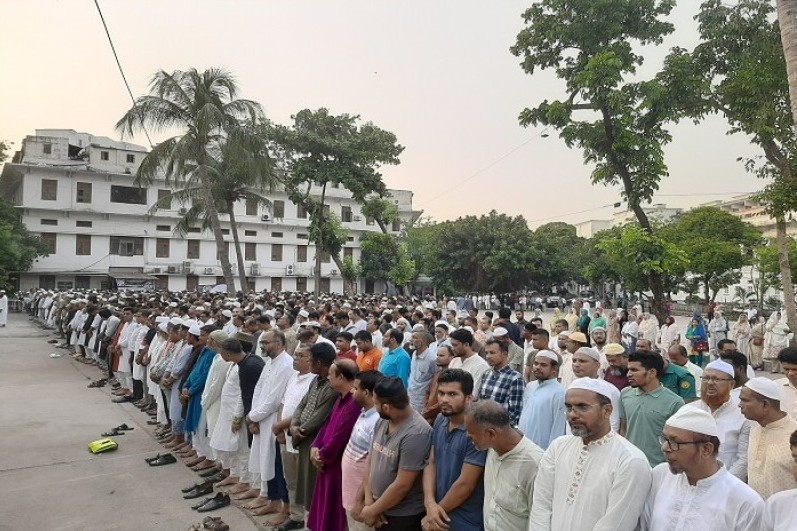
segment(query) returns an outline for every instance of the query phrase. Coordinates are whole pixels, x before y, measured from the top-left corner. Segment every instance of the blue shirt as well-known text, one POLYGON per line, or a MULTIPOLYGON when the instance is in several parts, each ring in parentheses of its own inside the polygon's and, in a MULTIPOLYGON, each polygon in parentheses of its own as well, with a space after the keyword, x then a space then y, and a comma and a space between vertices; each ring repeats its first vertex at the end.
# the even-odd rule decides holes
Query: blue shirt
POLYGON ((565 396, 565 389, 556 379, 550 379, 543 381, 533 381, 527 384, 524 394, 523 405, 518 427, 526 437, 546 451, 553 439, 566 434, 566 420, 564 400, 565 396))
MULTIPOLYGON (((432 446, 434 450, 434 464, 436 472, 435 498, 438 503, 443 499, 460 475, 464 464, 468 464, 484 468, 488 452, 477 450, 467 435, 464 423, 449 431, 449 419, 441 414, 436 418, 432 431, 432 446)), ((482 473, 477 486, 466 501, 447 515, 451 518, 450 527, 451 531, 481 531, 483 527, 483 511, 484 489, 482 473)))
POLYGON ((420 356, 416 351, 411 360, 411 366, 407 389, 411 405, 417 412, 422 412, 427 401, 429 387, 437 370, 436 355, 429 348, 420 356))
POLYGON ((395 350, 387 352, 381 358, 378 370, 385 376, 396 376, 402 379, 405 389, 408 388, 408 382, 411 364, 411 359, 408 353, 401 347, 397 347, 395 350))

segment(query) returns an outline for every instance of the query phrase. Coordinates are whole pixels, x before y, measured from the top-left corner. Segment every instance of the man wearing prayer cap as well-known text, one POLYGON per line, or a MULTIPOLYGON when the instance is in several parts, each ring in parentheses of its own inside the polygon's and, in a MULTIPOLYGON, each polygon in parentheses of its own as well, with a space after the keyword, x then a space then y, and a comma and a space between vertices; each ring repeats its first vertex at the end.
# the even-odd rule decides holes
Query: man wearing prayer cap
POLYGON ((231 311, 227 309, 220 311, 219 318, 219 323, 221 324, 222 328, 230 337, 234 337, 238 331, 232 319, 233 315, 231 311))
POLYGON ((604 379, 617 387, 621 391, 630 385, 627 377, 628 367, 628 354, 623 346, 618 343, 608 343, 604 349, 604 354, 609 365, 604 375, 604 379))
POLYGON ((756 377, 747 381, 740 394, 740 406, 742 414, 748 419, 754 421, 750 434, 748 453, 748 484, 760 494, 765 500, 775 493, 797 487, 797 482, 792 474, 793 461, 789 448, 789 438, 797 428, 797 421, 781 410, 780 399, 780 386, 770 379, 763 377, 756 377))
POLYGON ((701 379, 701 400, 691 403, 696 407, 712 415, 718 427, 720 443, 719 450, 719 460, 731 474, 746 482, 747 478, 749 436, 752 423, 741 414, 738 401, 732 397, 731 393, 734 386, 734 366, 722 360, 715 360, 707 365, 701 379))
MULTIPOLYGON (((573 355, 573 372, 577 378, 601 378, 599 373, 601 368, 601 355, 596 349, 589 347, 580 347, 573 355)), ((620 391, 615 388, 615 392, 609 397, 612 399, 612 415, 610 421, 612 430, 616 432, 619 431, 620 423, 620 391)))
POLYGON ((721 430, 711 413, 686 404, 666 421, 661 438, 661 446, 667 461, 654 467, 652 486, 640 523, 640 528, 644 531, 675 529, 698 528, 702 531, 757 531, 759 527, 764 504, 760 496, 751 488, 729 472, 718 458, 721 430))
POLYGON ((565 406, 572 435, 565 435, 553 441, 542 458, 534 485, 533 501, 529 524, 529 530, 572 531, 612 530, 631 531, 636 527, 651 485, 651 473, 646 456, 626 439, 611 431, 610 423, 611 409, 611 394, 618 390, 604 379, 580 378, 573 381, 566 392, 565 406))
POLYGON ((566 433, 566 422, 564 401, 565 395, 565 389, 557 380, 558 370, 561 363, 561 356, 554 352, 547 349, 536 350, 532 363, 531 371, 535 379, 527 383, 524 391, 519 428, 525 437, 537 444, 543 450, 547 449, 553 440, 566 433))

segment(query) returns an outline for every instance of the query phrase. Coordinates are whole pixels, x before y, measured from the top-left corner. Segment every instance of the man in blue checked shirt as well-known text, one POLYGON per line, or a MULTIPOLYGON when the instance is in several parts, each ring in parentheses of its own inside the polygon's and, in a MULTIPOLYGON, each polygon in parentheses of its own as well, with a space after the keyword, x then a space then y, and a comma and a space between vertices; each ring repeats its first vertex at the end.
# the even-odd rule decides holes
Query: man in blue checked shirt
POLYGON ((486 341, 485 350, 485 358, 491 369, 483 374, 478 394, 478 399, 491 399, 502 405, 508 412, 510 419, 510 424, 514 427, 518 425, 520 419, 525 383, 522 375, 511 368, 508 363, 508 349, 506 344, 494 339, 486 341))

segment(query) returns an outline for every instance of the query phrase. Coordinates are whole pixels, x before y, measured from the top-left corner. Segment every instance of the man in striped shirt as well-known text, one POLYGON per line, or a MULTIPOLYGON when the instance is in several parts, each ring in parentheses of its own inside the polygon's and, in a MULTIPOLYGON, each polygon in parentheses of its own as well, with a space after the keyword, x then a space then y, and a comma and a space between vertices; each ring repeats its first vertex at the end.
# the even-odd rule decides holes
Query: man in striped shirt
POLYGON ((348 443, 344 451, 341 464, 342 474, 342 503, 345 510, 350 531, 364 531, 372 529, 365 524, 354 519, 352 515, 352 510, 355 504, 357 491, 363 482, 366 470, 366 462, 371 444, 374 428, 379 416, 374 406, 373 391, 377 382, 383 375, 377 371, 370 370, 357 373, 354 382, 353 393, 355 402, 362 407, 362 411, 354 426, 348 443))

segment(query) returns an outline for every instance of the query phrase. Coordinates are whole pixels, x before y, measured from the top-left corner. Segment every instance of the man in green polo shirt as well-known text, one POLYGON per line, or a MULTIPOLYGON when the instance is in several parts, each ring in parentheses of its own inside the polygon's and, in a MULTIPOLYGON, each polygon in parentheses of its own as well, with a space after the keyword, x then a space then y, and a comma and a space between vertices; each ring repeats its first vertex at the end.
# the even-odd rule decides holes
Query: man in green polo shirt
MULTIPOLYGON (((697 389, 694 377, 688 370, 664 359, 664 370, 659 379, 663 386, 679 396, 687 403, 697 400, 697 389)), ((646 339, 638 339, 636 347, 636 351, 653 352, 651 342, 646 339)))
POLYGON ((684 404, 684 400, 661 384, 659 377, 664 371, 664 362, 662 357, 655 353, 637 351, 629 357, 628 374, 630 386, 621 392, 620 409, 620 434, 640 449, 647 457, 652 468, 665 461, 659 440, 666 421, 684 404))

